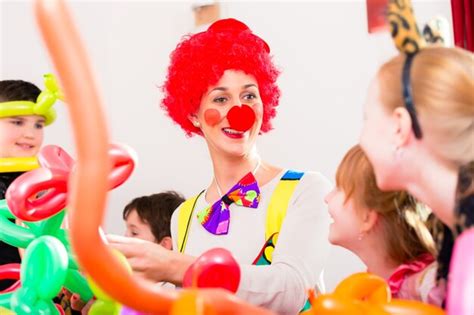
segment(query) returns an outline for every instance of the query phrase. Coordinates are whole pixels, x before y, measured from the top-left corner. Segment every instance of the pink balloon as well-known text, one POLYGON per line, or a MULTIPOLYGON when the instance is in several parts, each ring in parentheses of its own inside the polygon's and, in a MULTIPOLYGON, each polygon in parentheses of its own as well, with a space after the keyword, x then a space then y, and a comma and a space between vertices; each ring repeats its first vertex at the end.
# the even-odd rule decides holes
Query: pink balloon
POLYGON ((460 235, 456 240, 452 258, 451 260, 448 286, 447 303, 447 313, 450 315, 470 315, 474 314, 474 228, 471 228, 460 235))
POLYGON ((65 311, 64 310, 60 305, 56 304, 55 305, 55 306, 57 309, 60 315, 65 315, 65 311))
MULTIPOLYGON (((16 217, 24 221, 37 221, 45 219, 56 214, 65 208, 67 202, 68 180, 70 174, 74 166, 75 162, 61 147, 50 145, 43 148, 39 155, 39 162, 42 167, 26 173, 17 178, 10 186, 6 194, 7 203, 9 208, 16 217)), ((127 146, 119 144, 112 144, 109 149, 109 155, 111 162, 111 169, 109 175, 109 185, 110 189, 116 188, 127 180, 133 171, 136 163, 135 155, 132 149, 127 146)))
POLYGON ((121 144, 111 144, 108 152, 110 158, 112 162, 112 169, 109 175, 109 185, 110 189, 114 189, 124 183, 129 177, 133 171, 136 163, 136 159, 134 151, 129 147, 125 145, 121 144))
POLYGON ((73 159, 65 150, 58 146, 52 145, 47 145, 41 149, 38 155, 38 159, 39 163, 43 168, 54 169, 60 169, 64 171, 69 172, 72 168, 75 162, 73 159))
POLYGON ((196 259, 186 272, 183 281, 183 287, 214 288, 223 288, 235 293, 239 287, 241 273, 239 265, 232 255, 228 250, 221 248, 214 248, 204 253, 196 259))
POLYGON ((69 173, 75 161, 60 147, 53 145, 48 145, 41 149, 38 158, 41 168, 26 173, 22 175, 16 180, 12 184, 7 191, 7 202, 10 209, 15 216, 20 219, 26 221, 38 221, 54 215, 61 211, 66 206, 69 173))
POLYGON ((40 168, 23 174, 19 177, 11 184, 6 193, 7 204, 12 213, 18 218, 24 221, 32 222, 42 220, 52 216, 63 210, 66 204, 68 186, 67 188, 69 172, 59 169, 52 169, 40 168))
POLYGON ((12 280, 18 280, 8 288, 2 291, 0 291, 0 293, 6 293, 14 291, 19 287, 21 286, 21 284, 19 280, 20 278, 20 271, 21 265, 17 263, 10 263, 12 264, 8 264, 2 265, 0 267, 0 279, 5 280, 5 279, 12 280))

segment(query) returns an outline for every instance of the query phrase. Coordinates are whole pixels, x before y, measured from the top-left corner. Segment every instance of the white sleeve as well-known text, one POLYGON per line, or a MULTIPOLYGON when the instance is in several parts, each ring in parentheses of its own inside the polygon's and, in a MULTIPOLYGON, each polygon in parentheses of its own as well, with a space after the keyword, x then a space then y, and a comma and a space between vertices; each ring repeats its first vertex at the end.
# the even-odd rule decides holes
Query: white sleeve
POLYGON ((330 219, 324 198, 331 188, 329 181, 319 173, 306 173, 296 188, 285 217, 273 255, 273 263, 269 266, 241 265, 242 274, 237 296, 253 304, 268 308, 280 314, 297 314, 305 304, 307 297, 307 289, 315 287, 323 270, 330 248, 328 238, 330 219))

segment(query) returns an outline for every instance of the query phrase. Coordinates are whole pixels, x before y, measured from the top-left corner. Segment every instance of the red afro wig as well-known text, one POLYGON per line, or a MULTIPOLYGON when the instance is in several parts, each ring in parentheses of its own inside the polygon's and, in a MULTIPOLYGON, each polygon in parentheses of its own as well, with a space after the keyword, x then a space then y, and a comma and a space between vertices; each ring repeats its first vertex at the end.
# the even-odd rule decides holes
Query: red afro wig
POLYGON ((198 111, 202 96, 210 86, 216 84, 226 70, 239 70, 249 75, 254 76, 258 84, 264 110, 261 132, 271 131, 271 120, 276 114, 275 108, 278 104, 281 92, 276 84, 280 71, 273 65, 269 47, 265 41, 257 36, 243 23, 234 19, 223 19, 212 24, 206 31, 185 37, 170 55, 171 61, 163 88, 164 97, 161 105, 172 119, 190 136, 194 133, 201 134, 200 129, 193 126, 188 117, 198 111))

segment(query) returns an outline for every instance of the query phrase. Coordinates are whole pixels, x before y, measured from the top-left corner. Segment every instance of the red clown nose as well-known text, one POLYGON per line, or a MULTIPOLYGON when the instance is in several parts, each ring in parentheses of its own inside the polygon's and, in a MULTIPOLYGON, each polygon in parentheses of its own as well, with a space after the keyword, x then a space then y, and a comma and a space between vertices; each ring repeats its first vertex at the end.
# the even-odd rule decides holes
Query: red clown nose
POLYGON ((256 117, 254 110, 249 106, 245 104, 241 106, 236 105, 231 108, 227 114, 227 119, 229 123, 231 128, 235 130, 244 132, 250 129, 253 125, 255 121, 256 117))

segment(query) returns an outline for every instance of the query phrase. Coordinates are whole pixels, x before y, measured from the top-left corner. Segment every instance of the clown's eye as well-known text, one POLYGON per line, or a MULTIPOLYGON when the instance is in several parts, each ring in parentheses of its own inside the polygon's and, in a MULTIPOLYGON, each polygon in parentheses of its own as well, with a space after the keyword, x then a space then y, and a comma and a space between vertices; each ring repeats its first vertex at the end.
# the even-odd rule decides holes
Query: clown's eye
POLYGON ((258 97, 253 93, 247 93, 249 94, 245 94, 243 97, 243 99, 248 100, 252 100, 258 97))
POLYGON ((215 99, 214 97, 213 102, 219 103, 223 103, 228 100, 227 99, 226 97, 218 97, 216 98, 215 99))

